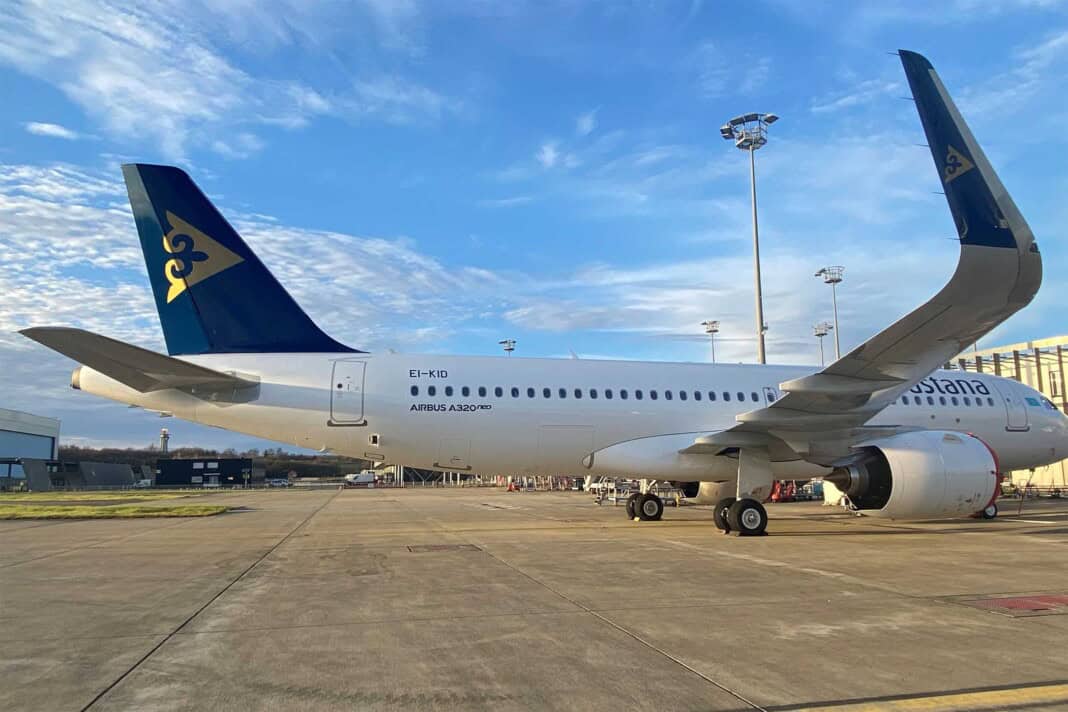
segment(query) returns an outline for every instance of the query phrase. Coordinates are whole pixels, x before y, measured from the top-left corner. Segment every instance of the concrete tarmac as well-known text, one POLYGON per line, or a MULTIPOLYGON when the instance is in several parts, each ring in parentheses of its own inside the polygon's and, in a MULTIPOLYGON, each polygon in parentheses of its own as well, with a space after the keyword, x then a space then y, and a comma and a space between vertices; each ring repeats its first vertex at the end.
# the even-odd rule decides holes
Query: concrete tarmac
POLYGON ((815 503, 770 505, 772 535, 759 538, 724 536, 714 529, 708 506, 668 507, 661 523, 631 523, 621 507, 599 506, 583 493, 507 493, 498 489, 408 489, 333 491, 263 491, 213 496, 245 510, 203 519, 0 522, 0 709, 5 710, 775 710, 1068 710, 1068 604, 1057 603, 1068 590, 1068 502, 1003 503, 999 519, 915 524, 859 519, 815 503))

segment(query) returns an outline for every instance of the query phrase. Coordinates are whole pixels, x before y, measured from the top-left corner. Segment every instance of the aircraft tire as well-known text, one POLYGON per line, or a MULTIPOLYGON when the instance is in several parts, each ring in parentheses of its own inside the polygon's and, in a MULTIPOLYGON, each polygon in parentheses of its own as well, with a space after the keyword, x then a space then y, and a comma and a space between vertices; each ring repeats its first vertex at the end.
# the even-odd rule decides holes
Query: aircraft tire
POLYGON ((640 520, 645 521, 659 521, 662 517, 664 507, 661 498, 651 493, 648 493, 640 496, 636 502, 635 507, 636 512, 640 520))
POLYGON ((717 502, 713 509, 713 520, 716 527, 720 530, 726 530, 728 526, 727 513, 736 500, 732 497, 727 497, 717 502))
POLYGON ((732 530, 737 531, 742 536, 758 536, 764 534, 768 523, 767 512, 760 502, 749 498, 743 498, 731 504, 727 517, 728 522, 732 530))
POLYGON ((986 520, 991 520, 997 517, 998 513, 998 508, 996 503, 992 503, 978 513, 980 518, 986 520))
POLYGON ((642 495, 639 493, 632 493, 627 498, 625 506, 628 519, 632 520, 639 515, 637 515, 637 501, 642 495))

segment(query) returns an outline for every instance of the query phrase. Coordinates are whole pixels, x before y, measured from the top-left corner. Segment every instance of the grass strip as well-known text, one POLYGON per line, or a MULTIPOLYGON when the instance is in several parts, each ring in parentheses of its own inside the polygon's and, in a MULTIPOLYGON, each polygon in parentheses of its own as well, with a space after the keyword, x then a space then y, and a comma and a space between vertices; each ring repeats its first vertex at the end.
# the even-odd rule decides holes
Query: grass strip
POLYGON ((182 504, 155 506, 134 504, 130 505, 102 505, 98 506, 80 505, 16 505, 0 504, 0 520, 43 519, 111 519, 169 517, 199 517, 216 515, 228 510, 226 505, 182 504))

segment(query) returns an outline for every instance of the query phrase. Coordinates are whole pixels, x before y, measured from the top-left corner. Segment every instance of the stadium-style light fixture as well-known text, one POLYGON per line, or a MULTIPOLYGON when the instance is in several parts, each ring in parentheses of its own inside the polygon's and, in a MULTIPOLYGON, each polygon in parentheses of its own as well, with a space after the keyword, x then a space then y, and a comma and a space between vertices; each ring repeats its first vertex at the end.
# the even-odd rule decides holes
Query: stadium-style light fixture
POLYGON ((749 152, 750 162, 755 276, 756 326, 757 330, 758 358, 759 363, 766 363, 765 334, 767 327, 764 321, 762 298, 756 194, 755 163, 755 151, 767 144, 767 127, 780 119, 775 113, 749 113, 732 118, 720 128, 721 138, 734 141, 736 147, 749 152))
POLYGON ((817 277, 822 277, 826 284, 830 284, 832 291, 832 296, 835 342, 835 354, 836 360, 841 359, 836 293, 836 286, 843 281, 844 267, 839 265, 823 267, 813 275, 817 277))

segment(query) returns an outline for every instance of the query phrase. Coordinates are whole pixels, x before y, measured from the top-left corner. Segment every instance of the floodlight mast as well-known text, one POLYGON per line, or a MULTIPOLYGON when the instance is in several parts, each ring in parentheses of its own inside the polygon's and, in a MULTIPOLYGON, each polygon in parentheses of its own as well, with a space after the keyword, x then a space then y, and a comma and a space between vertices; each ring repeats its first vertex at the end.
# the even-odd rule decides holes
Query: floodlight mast
POLYGON ((517 343, 515 339, 505 339, 498 342, 500 346, 501 345, 508 356, 511 356, 515 349, 516 343, 517 343))
POLYGON ((715 334, 718 333, 720 322, 717 320, 707 320, 700 323, 705 327, 705 332, 710 336, 711 344, 711 352, 712 362, 714 365, 716 361, 715 354, 715 334))
POLYGON ((826 322, 820 322, 814 325, 813 330, 814 335, 818 338, 820 349, 821 366, 825 366, 825 360, 823 344, 823 338, 832 330, 836 330, 834 326, 826 322))
POLYGON ((832 291, 832 297, 835 339, 835 354, 836 360, 841 359, 836 292, 836 286, 843 281, 844 267, 839 265, 823 267, 813 275, 819 277, 823 277, 824 282, 831 285, 832 291))
POLYGON ((777 115, 770 113, 750 113, 730 119, 720 130, 722 138, 726 140, 733 140, 737 148, 748 151, 750 160, 752 217, 753 219, 754 269, 758 362, 762 364, 766 363, 765 334, 767 326, 764 320, 762 298, 762 284, 760 267, 755 168, 755 151, 767 143, 767 127, 779 119, 777 115))

